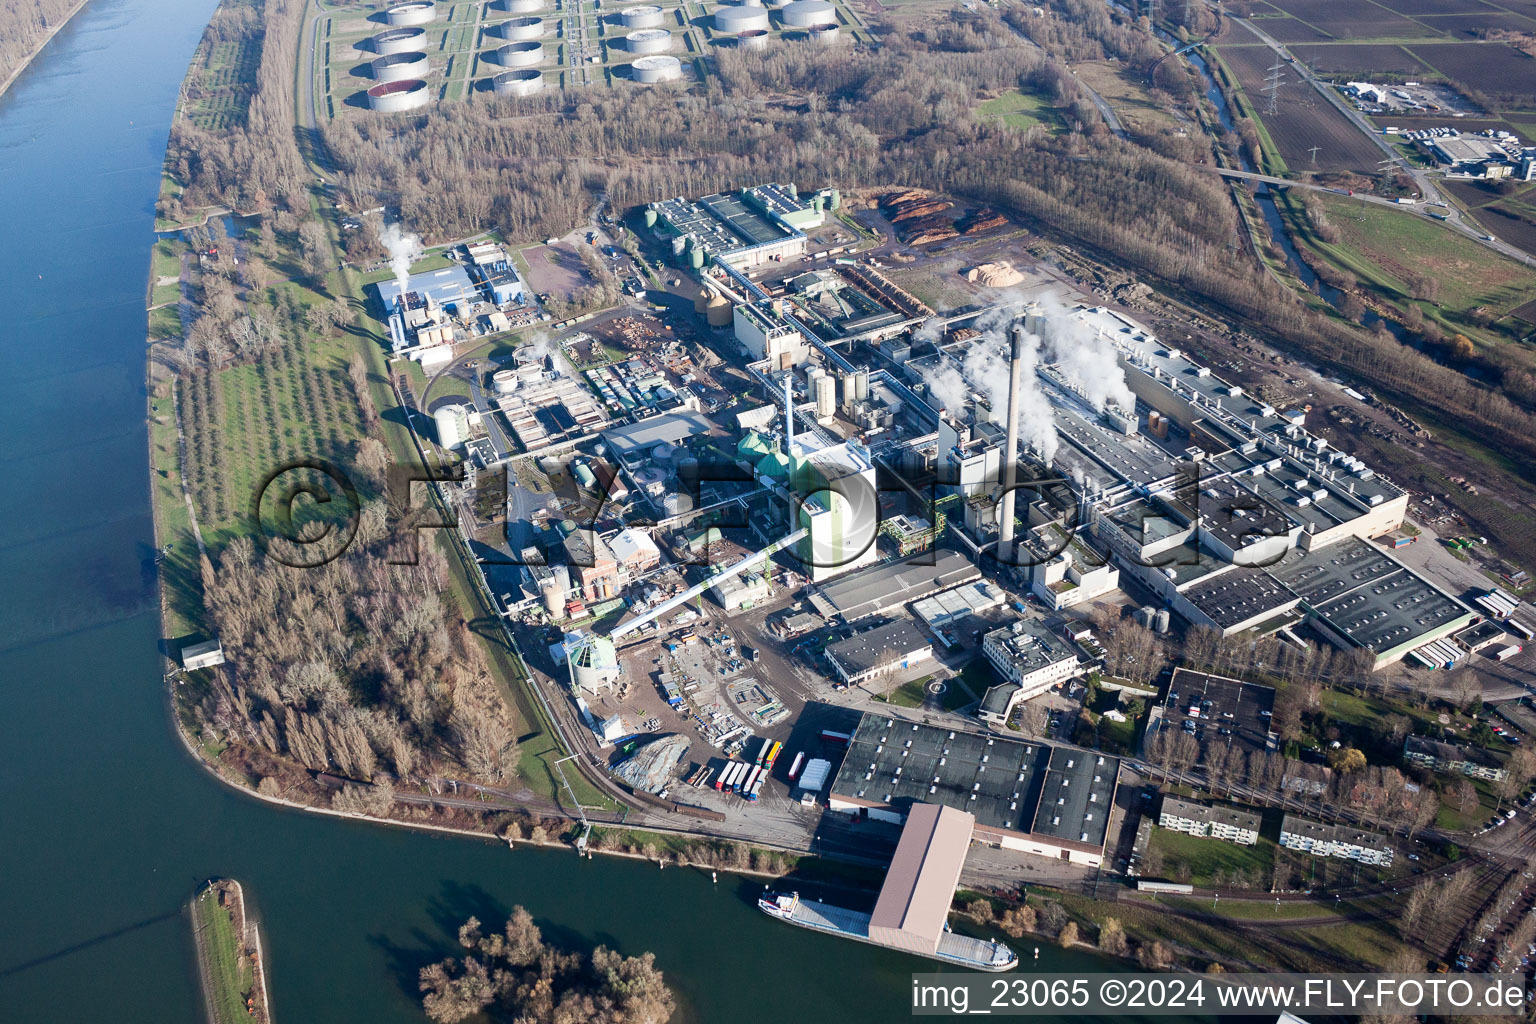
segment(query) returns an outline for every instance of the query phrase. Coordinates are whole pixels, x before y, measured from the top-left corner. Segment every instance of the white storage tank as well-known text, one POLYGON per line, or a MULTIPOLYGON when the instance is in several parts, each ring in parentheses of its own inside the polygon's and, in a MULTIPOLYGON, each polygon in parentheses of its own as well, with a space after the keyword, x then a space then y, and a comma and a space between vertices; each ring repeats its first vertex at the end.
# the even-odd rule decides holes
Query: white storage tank
POLYGON ((642 55, 664 53, 672 49, 672 36, 666 29, 645 29, 629 33, 625 38, 625 46, 629 52, 642 55))
POLYGON ((428 69, 428 58, 424 52, 404 52, 381 56, 371 62, 371 74, 374 79, 381 82, 391 82, 406 79, 425 79, 428 69))
POLYGON ((715 10, 713 17, 714 26, 717 31, 729 35, 738 35, 743 32, 755 30, 768 30, 770 26, 769 14, 765 8, 740 5, 722 5, 715 10))
POLYGON ((514 41, 539 39, 546 33, 546 25, 544 19, 534 16, 527 16, 514 18, 493 27, 495 34, 501 38, 514 41))
POLYGON ((370 40, 371 50, 380 55, 385 55, 424 50, 425 40, 425 31, 418 27, 407 27, 387 30, 376 35, 370 40))
MULTIPOLYGON (((492 78, 492 89, 497 95, 518 96, 527 96, 539 92, 543 87, 543 76, 537 69, 526 69, 503 72, 492 78)), ((518 385, 518 378, 513 371, 502 370, 492 378, 496 383, 498 392, 502 393, 500 378, 504 375, 511 376, 510 390, 515 390, 518 385)))
POLYGON ((544 609, 551 618, 558 619, 563 617, 565 589, 556 577, 552 576, 542 583, 540 587, 540 593, 544 609))
POLYGON ((815 395, 817 415, 818 419, 826 420, 834 416, 836 408, 836 380, 829 375, 824 374, 815 380, 815 395))
POLYGON ((461 447, 469 437, 468 408, 461 404, 449 404, 440 407, 434 411, 433 416, 440 446, 449 449, 455 449, 461 447))
POLYGON ((388 25, 396 27, 425 25, 436 19, 435 5, 429 0, 411 0, 411 2, 403 3, 388 8, 385 12, 385 20, 388 25))
POLYGON ((782 9, 781 16, 785 26, 799 28, 810 28, 827 25, 837 25, 837 20, 834 5, 827 0, 794 0, 782 9))
POLYGON ((809 37, 811 41, 819 45, 826 46, 836 45, 841 39, 841 33, 839 27, 832 25, 830 26, 819 26, 809 30, 809 37))
POLYGON ((632 7, 622 10, 619 14, 620 23, 627 29, 642 29, 663 27, 666 18, 661 7, 644 5, 632 7))
POLYGON ((495 52, 494 57, 495 63, 505 67, 527 67, 539 64, 544 58, 543 44, 537 41, 520 41, 501 46, 495 52))
POLYGON ((676 57, 665 54, 656 54, 639 58, 631 66, 631 73, 634 81, 645 84, 652 84, 680 80, 682 76, 681 62, 676 57))
POLYGON ((366 93, 368 107, 377 112, 390 113, 414 110, 426 106, 431 98, 431 92, 426 82, 419 79, 403 79, 397 81, 382 83, 369 88, 366 93))
POLYGON ((493 11, 517 14, 526 14, 545 10, 547 6, 546 0, 496 0, 490 5, 493 11))
POLYGON ((767 31, 759 29, 740 33, 737 37, 737 46, 744 50, 757 52, 766 50, 768 46, 770 35, 767 31))
MULTIPOLYGON (((514 393, 520 385, 520 377, 514 369, 504 369, 495 372, 491 379, 494 392, 502 395, 514 393)), ((522 75, 529 74, 529 72, 508 72, 507 75, 522 75)), ((497 80, 505 76, 498 74, 497 80)))

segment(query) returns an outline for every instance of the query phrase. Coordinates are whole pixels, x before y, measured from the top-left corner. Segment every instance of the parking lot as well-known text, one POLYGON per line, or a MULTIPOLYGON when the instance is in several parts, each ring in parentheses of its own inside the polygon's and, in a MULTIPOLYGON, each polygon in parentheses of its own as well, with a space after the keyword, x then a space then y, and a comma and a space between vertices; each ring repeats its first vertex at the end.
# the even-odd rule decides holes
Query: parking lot
POLYGON ((1270 728, 1275 692, 1272 688, 1179 668, 1175 670, 1162 709, 1162 727, 1178 729, 1192 735, 1202 744, 1223 742, 1251 753, 1272 750, 1273 744, 1270 728))

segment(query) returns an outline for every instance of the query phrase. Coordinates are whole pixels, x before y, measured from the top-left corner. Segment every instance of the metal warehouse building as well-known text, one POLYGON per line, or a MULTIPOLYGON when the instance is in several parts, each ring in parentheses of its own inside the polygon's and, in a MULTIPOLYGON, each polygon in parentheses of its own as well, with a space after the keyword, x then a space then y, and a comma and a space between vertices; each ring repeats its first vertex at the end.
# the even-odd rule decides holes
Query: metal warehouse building
POLYGON ((916 805, 936 803, 963 811, 975 817, 974 837, 989 845, 1094 867, 1102 865, 1120 763, 1118 758, 1076 748, 994 737, 901 721, 866 712, 855 731, 844 760, 829 790, 829 809, 894 822, 903 822, 916 805))

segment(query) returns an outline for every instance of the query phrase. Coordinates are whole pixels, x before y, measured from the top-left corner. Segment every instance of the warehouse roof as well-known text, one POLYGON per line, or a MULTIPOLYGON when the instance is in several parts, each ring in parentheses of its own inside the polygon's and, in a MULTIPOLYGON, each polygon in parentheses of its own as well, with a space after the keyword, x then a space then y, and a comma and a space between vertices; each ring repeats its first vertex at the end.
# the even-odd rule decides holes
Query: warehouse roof
POLYGON ((862 717, 831 787, 833 794, 871 806, 888 806, 903 812, 916 803, 939 803, 974 814, 978 828, 1001 829, 1022 835, 1036 832, 1053 842, 1083 843, 1099 847, 1103 845, 1119 759, 1094 752, 899 721, 868 712, 862 717), (1039 831, 1036 812, 1049 781, 1053 811, 1043 819, 1052 831, 1039 831), (1055 805, 1056 798, 1072 792, 1074 803, 1055 805))
POLYGON ((847 574, 817 587, 810 598, 814 607, 827 617, 839 616, 850 622, 980 578, 981 574, 975 564, 954 549, 941 549, 897 560, 847 574))
POLYGON ((891 928, 918 937, 935 949, 945 930, 948 913, 970 843, 975 820, 973 815, 948 806, 919 802, 912 806, 870 920, 870 929, 891 928))
POLYGON ((605 430, 602 435, 610 447, 612 455, 626 462, 648 454, 650 449, 663 442, 673 444, 691 436, 711 434, 714 426, 708 418, 695 411, 681 411, 649 417, 627 426, 605 430))
POLYGON ((911 620, 898 619, 873 629, 863 631, 827 647, 826 652, 850 677, 877 668, 884 658, 893 657, 899 660, 904 655, 930 647, 930 642, 911 620))
POLYGON ((1209 576, 1181 592, 1183 597, 1212 620, 1219 628, 1226 629, 1263 617, 1274 615, 1295 607, 1299 599, 1288 587, 1260 568, 1237 566, 1226 571, 1209 576))

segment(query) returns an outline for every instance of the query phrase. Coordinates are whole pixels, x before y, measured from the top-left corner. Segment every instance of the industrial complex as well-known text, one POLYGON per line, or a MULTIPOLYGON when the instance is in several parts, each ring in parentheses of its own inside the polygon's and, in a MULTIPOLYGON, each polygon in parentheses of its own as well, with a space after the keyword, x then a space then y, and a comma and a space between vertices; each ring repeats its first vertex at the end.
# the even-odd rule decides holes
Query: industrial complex
MULTIPOLYGON (((1017 962, 1011 949, 946 932, 943 912, 973 849, 1051 871, 1137 874, 1149 830, 1391 870, 1393 841, 1349 820, 1262 819, 1245 807, 1166 795, 1155 821, 1139 793, 1179 765, 1258 765, 1289 757, 1275 681, 1175 665, 1158 672, 1106 654, 1122 630, 1150 638, 1143 658, 1195 634, 1224 651, 1327 652, 1354 673, 1426 671, 1498 650, 1519 601, 1462 595, 1402 553, 1409 492, 1313 430, 1305 406, 1270 405, 1116 306, 1066 299, 1049 287, 999 292, 972 274, 976 303, 941 314, 904 287, 900 268, 866 253, 871 243, 835 186, 775 182, 642 203, 612 223, 647 280, 621 309, 551 322, 509 243, 473 242, 418 270, 398 268, 374 289, 403 392, 425 386, 437 454, 465 477, 443 490, 479 560, 483 582, 549 706, 591 763, 635 799, 752 828, 764 820, 789 833, 881 836, 892 867, 872 913, 775 892, 762 910, 797 925, 989 971, 1017 962)), ((1395 765, 1492 781, 1497 765, 1448 743, 1410 737, 1395 765)), ((1326 791, 1329 768, 1286 761, 1274 784, 1308 796, 1326 791)), ((660 7, 619 12, 629 43, 647 52, 660 7)), ((714 21, 748 33, 768 9, 719 7, 714 21)), ((805 0, 783 10, 818 26, 830 6, 805 0)))

